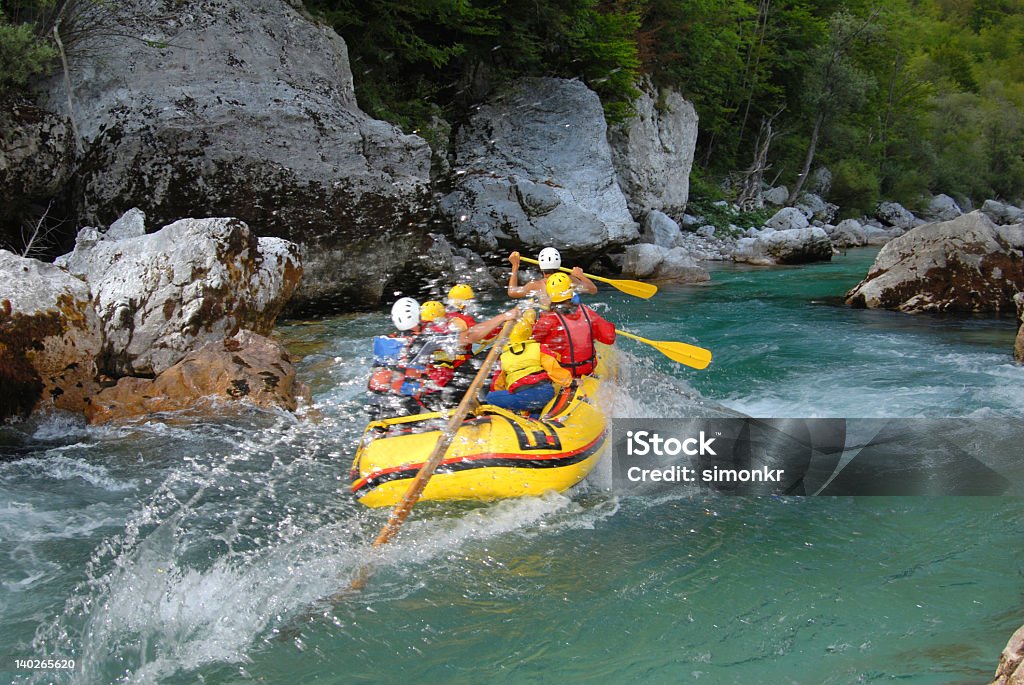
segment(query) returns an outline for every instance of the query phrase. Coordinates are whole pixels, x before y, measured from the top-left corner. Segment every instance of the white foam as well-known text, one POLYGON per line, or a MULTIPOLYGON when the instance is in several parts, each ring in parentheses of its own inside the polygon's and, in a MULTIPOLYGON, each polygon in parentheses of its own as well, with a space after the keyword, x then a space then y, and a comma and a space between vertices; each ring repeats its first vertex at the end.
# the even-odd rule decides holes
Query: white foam
POLYGON ((47 450, 42 457, 31 457, 4 464, 0 472, 4 476, 12 476, 49 479, 61 481, 69 481, 79 479, 95 487, 114 492, 132 490, 137 487, 137 481, 133 479, 124 479, 111 475, 109 469, 101 464, 91 463, 81 458, 64 456, 63 452, 80 450, 84 445, 72 445, 47 450))

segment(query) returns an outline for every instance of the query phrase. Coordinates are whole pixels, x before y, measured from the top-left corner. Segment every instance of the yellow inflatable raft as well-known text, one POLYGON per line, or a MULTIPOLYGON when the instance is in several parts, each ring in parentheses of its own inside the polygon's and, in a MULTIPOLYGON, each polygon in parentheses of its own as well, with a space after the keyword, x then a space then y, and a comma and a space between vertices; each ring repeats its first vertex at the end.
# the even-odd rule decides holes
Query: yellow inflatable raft
MULTIPOLYGON (((563 491, 578 483, 590 473, 609 446, 607 418, 598 405, 597 394, 610 366, 607 362, 608 348, 600 346, 599 364, 594 374, 580 379, 553 399, 538 418, 531 418, 491 405, 482 405, 463 423, 422 495, 421 500, 467 499, 486 500, 538 495, 548 490, 563 491)), ((440 413, 430 413, 372 422, 366 427, 355 456, 351 473, 353 493, 362 504, 372 507, 392 506, 398 503, 437 442, 445 423, 440 413)))

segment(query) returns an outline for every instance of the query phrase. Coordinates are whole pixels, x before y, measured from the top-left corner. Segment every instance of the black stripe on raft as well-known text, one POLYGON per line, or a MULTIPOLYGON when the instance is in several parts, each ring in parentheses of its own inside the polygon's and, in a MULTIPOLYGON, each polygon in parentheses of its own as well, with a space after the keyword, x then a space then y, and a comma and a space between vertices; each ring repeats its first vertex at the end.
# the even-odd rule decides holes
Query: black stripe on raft
MULTIPOLYGON (((462 458, 439 466, 434 473, 439 475, 483 468, 505 467, 526 468, 553 468, 564 467, 584 461, 595 454, 604 446, 608 432, 604 432, 586 448, 560 458, 550 458, 495 456, 488 457, 483 454, 477 456, 462 458)), ((412 479, 417 474, 422 464, 414 464, 406 468, 390 471, 375 477, 366 479, 359 487, 351 490, 357 498, 361 498, 374 489, 385 483, 396 480, 412 479)))

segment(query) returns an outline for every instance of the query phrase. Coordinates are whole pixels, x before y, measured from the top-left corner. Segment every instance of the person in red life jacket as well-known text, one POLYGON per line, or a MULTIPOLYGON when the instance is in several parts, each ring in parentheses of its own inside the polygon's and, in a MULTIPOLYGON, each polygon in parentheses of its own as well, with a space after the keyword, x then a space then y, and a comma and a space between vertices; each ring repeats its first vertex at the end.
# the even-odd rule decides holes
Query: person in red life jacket
POLYGON ((427 331, 421 319, 421 306, 414 298, 402 297, 392 306, 392 319, 398 331, 388 336, 378 336, 373 340, 374 369, 368 382, 371 397, 368 405, 374 420, 386 414, 393 416, 412 414, 440 409, 447 398, 439 392, 453 376, 435 363, 435 354, 448 348, 458 349, 482 339, 494 329, 517 315, 518 309, 509 310, 465 330, 456 331, 446 328, 427 331))
POLYGON ((573 303, 574 289, 572 280, 565 273, 555 273, 546 280, 546 291, 552 303, 550 310, 542 314, 534 327, 533 339, 545 345, 558 355, 560 364, 571 371, 575 378, 591 373, 596 365, 596 354, 595 341, 613 345, 616 337, 615 326, 584 305, 573 303))
MULTIPOLYGON (((558 250, 552 247, 545 247, 539 254, 537 259, 543 277, 532 281, 520 286, 518 282, 518 274, 520 266, 520 254, 516 251, 511 253, 508 259, 512 265, 512 270, 507 288, 508 296, 515 299, 526 297, 535 297, 542 306, 547 307, 550 303, 546 291, 546 279, 561 269, 561 256, 558 250)), ((584 275, 581 268, 577 266, 572 269, 570 276, 577 291, 586 294, 594 295, 598 292, 597 287, 591 280, 584 275)))
POLYGON ((539 411, 555 396, 555 385, 564 386, 572 382, 572 374, 559 365, 557 358, 547 347, 531 339, 536 313, 532 310, 527 310, 511 331, 509 339, 502 352, 499 362, 501 369, 492 383, 492 387, 485 399, 486 403, 517 411, 539 411))

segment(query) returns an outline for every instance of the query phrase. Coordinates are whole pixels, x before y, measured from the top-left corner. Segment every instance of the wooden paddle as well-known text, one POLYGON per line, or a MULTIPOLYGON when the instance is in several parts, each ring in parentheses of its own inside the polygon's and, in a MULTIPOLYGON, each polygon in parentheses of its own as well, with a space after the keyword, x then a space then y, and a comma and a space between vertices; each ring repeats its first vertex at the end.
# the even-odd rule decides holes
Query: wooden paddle
MULTIPOLYGON (((658 287, 652 284, 632 280, 612 279, 605 278, 584 273, 584 275, 593 280, 606 283, 627 294, 644 299, 648 299, 657 293, 658 287)), ((536 265, 540 265, 537 261, 526 257, 520 256, 520 260, 536 265)), ((570 269, 560 267, 560 271, 571 273, 570 269)))
POLYGON ((681 363, 696 369, 704 369, 709 365, 712 359, 712 354, 709 350, 682 342, 666 341, 654 341, 623 331, 616 329, 617 334, 633 339, 653 347, 674 361, 681 363))
MULTIPOLYGON (((388 543, 397 533, 423 492, 437 467, 443 459, 455 435, 470 411, 477 402, 476 394, 487 378, 491 369, 508 339, 511 329, 518 318, 518 314, 514 319, 507 321, 495 341, 476 376, 467 390, 460 403, 451 416, 445 429, 441 433, 433 450, 420 469, 401 500, 392 511, 386 523, 373 543, 375 548, 388 543)), ((370 575, 369 566, 363 566, 350 586, 350 590, 359 590, 364 587, 370 575)))

